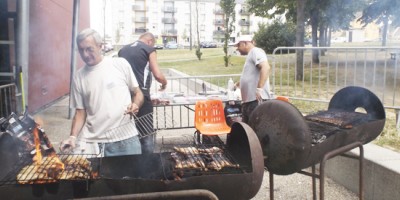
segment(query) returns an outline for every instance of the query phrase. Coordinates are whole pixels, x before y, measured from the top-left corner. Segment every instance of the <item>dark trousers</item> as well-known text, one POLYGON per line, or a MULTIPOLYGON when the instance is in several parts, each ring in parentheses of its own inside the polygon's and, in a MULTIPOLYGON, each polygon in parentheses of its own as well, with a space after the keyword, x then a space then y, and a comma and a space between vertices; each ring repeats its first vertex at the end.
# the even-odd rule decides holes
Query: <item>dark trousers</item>
POLYGON ((251 114, 260 103, 267 101, 268 100, 263 100, 260 102, 256 100, 250 102, 242 103, 242 122, 247 123, 248 123, 250 118, 251 114))
POLYGON ((149 96, 144 96, 144 102, 137 115, 138 119, 135 124, 139 132, 140 137, 140 141, 142 150, 142 154, 146 154, 153 153, 155 145, 155 141, 156 135, 154 130, 153 119, 153 106, 151 100, 149 96))

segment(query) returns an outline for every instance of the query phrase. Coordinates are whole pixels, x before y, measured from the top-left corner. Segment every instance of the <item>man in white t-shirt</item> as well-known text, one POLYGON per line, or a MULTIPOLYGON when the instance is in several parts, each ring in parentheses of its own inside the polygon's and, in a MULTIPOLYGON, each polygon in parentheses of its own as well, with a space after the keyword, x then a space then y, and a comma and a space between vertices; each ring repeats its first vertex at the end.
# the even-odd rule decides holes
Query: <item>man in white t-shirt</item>
POLYGON ((128 62, 122 58, 117 58, 103 57, 102 52, 102 40, 99 34, 93 29, 86 29, 78 34, 76 41, 81 58, 86 64, 84 67, 78 70, 74 77, 70 94, 71 108, 75 109, 75 114, 73 118, 71 130, 69 138, 63 141, 61 145, 61 151, 73 151, 73 153, 90 154, 96 154, 104 156, 113 156, 122 155, 141 154, 141 147, 136 127, 131 125, 131 117, 138 112, 143 102, 143 95, 139 87, 138 83, 128 62))
POLYGON ((270 67, 268 63, 267 56, 264 50, 255 46, 253 42, 252 37, 248 35, 245 35, 238 38, 236 42, 235 46, 241 55, 247 55, 247 57, 243 69, 240 80, 240 86, 242 101, 242 118, 243 122, 248 123, 249 118, 251 113, 262 101, 266 100, 271 99, 269 79, 270 67))

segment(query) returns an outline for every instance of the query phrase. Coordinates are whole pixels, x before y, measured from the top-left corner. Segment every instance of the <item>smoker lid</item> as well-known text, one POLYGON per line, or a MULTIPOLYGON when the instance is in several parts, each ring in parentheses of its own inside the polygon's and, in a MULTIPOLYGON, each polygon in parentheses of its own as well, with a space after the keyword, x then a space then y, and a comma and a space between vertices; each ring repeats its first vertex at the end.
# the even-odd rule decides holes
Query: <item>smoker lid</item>
POLYGON ((341 110, 345 111, 354 112, 358 108, 364 108, 367 113, 371 119, 385 119, 385 112, 384 107, 382 103, 378 97, 373 93, 367 89, 361 87, 355 86, 350 86, 342 89, 335 93, 331 100, 330 99, 328 110, 341 110))

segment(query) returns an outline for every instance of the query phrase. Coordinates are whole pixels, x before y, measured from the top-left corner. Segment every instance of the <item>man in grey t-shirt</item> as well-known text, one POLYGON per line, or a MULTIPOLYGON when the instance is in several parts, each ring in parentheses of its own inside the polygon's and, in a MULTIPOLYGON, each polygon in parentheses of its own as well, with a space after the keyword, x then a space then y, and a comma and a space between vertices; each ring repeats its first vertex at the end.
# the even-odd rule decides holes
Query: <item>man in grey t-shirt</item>
POLYGON ((251 113, 259 103, 263 101, 271 98, 269 80, 270 66, 269 66, 266 54, 262 49, 255 46, 252 39, 249 35, 245 35, 238 38, 235 46, 241 55, 247 55, 240 80, 240 86, 242 98, 242 108, 243 122, 248 123, 249 118, 251 113))

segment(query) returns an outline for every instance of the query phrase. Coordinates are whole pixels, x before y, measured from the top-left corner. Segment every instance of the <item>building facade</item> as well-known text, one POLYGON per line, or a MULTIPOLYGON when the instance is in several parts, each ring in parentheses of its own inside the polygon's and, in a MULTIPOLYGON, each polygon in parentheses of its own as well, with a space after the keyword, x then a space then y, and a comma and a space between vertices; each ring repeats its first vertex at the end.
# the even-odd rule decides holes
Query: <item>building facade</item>
MULTIPOLYGON (((123 0, 117 1, 107 0, 103 0, 102 4, 95 0, 91 0, 91 26, 95 29, 103 33, 110 42, 114 44, 121 45, 135 41, 139 35, 147 31, 152 32, 157 38, 157 43, 161 43, 166 44, 167 42, 174 41, 181 45, 189 45, 190 41, 195 45, 199 37, 200 42, 205 41, 223 42, 225 29, 224 22, 224 13, 219 4, 220 0, 123 0)), ((241 35, 251 35, 258 30, 258 23, 266 23, 270 20, 256 16, 248 11, 244 1, 237 1, 235 8, 236 19, 234 23, 235 29, 231 35, 230 42, 234 42, 235 38, 241 35)))
MULTIPOLYGON (((16 111, 20 111, 27 107, 30 112, 34 112, 42 108, 51 103, 55 100, 69 93, 70 86, 71 64, 71 57, 73 53, 70 48, 74 42, 72 38, 74 7, 74 1, 24 0, 0 0, 0 86, 5 84, 14 83, 18 90, 12 99, 22 99, 18 104, 16 111), (19 68, 18 74, 14 74, 15 68, 19 68)), ((78 17, 79 25, 79 30, 89 27, 90 23, 89 14, 89 1, 80 1, 78 17)), ((76 64, 81 67, 83 63, 79 57, 76 64)), ((8 95, 1 93, 0 98, 8 95)))

